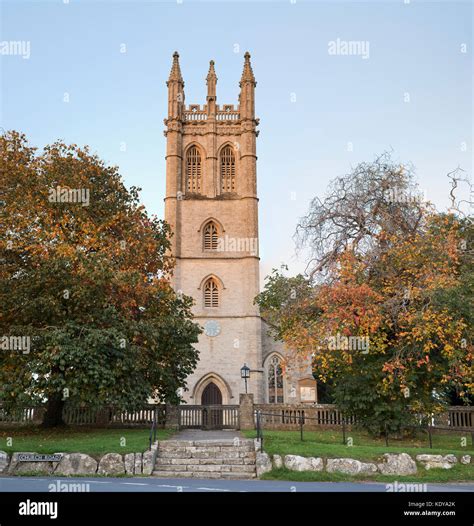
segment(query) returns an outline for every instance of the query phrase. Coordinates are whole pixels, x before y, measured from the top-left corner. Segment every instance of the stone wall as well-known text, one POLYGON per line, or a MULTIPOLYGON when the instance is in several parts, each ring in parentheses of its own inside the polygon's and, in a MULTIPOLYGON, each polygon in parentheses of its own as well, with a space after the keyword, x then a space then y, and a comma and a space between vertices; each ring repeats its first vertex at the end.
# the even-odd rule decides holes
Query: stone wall
POLYGON ((25 461, 24 455, 40 455, 32 452, 17 452, 10 455, 0 450, 0 474, 17 475, 35 473, 50 475, 65 476, 88 475, 118 476, 151 475, 156 459, 158 445, 157 441, 150 449, 144 452, 122 454, 116 453, 107 453, 98 459, 83 453, 55 453, 60 456, 60 461, 25 461))
MULTIPOLYGON (((406 453, 385 453, 377 461, 365 462, 350 458, 336 458, 304 457, 297 455, 287 455, 283 457, 279 455, 270 456, 260 448, 260 444, 255 440, 256 460, 256 472, 259 477, 273 469, 285 468, 291 471, 310 471, 370 476, 378 474, 407 476, 417 474, 420 469, 450 469, 458 464, 469 465, 472 459, 471 455, 456 456, 452 454, 445 455, 419 454, 414 458, 406 453)), ((31 452, 17 452, 10 455, 0 450, 0 474, 17 475, 40 474, 62 476, 88 476, 98 475, 115 477, 119 476, 152 475, 157 460, 158 442, 149 450, 143 453, 128 453, 124 455, 116 453, 107 453, 98 460, 89 455, 81 453, 59 453, 61 457, 60 461, 54 462, 22 461, 22 455, 35 455, 31 452)))
POLYGON ((455 455, 449 454, 444 456, 440 455, 423 454, 417 455, 414 459, 406 453, 395 454, 387 453, 374 462, 364 462, 350 458, 337 458, 305 457, 297 455, 287 455, 283 457, 279 455, 270 456, 264 452, 258 452, 257 457, 257 477, 269 472, 274 468, 278 469, 283 467, 291 471, 298 471, 338 473, 350 475, 361 475, 368 476, 377 474, 406 476, 417 474, 419 468, 427 470, 435 468, 444 469, 450 469, 459 462, 465 466, 471 463, 471 455, 463 455, 458 459, 455 455))

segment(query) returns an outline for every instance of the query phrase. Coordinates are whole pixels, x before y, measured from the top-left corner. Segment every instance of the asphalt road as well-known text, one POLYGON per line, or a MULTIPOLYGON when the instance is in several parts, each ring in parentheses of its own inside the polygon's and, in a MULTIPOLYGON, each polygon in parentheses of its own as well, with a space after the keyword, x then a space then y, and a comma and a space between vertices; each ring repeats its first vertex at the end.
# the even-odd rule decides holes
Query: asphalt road
MULTIPOLYGON (((62 484, 84 484, 85 491, 96 492, 236 492, 383 492, 387 491, 385 483, 329 482, 300 482, 256 480, 224 480, 144 478, 140 477, 128 478, 92 478, 24 477, 1 477, 0 482, 0 492, 46 492, 51 491, 50 485, 55 485, 56 489, 62 484)), ((428 492, 474 492, 474 484, 461 483, 463 484, 428 484, 427 488, 428 492)))

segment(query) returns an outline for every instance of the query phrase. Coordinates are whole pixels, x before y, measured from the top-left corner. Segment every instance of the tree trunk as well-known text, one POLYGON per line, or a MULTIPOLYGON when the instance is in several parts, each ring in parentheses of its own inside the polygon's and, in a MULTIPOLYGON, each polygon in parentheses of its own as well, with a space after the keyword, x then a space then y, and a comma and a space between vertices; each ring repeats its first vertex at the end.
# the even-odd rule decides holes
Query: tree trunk
POLYGON ((54 394, 49 396, 45 413, 43 418, 42 427, 48 428, 66 425, 62 417, 62 413, 64 405, 64 401, 61 394, 54 394))

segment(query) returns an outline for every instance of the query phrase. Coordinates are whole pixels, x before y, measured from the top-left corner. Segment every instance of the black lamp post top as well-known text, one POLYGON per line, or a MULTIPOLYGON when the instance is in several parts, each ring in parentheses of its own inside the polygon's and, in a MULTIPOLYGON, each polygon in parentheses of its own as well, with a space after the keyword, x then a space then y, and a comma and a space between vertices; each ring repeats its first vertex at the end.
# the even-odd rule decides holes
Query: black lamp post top
POLYGON ((244 364, 244 365, 241 369, 241 378, 249 378, 250 376, 250 368, 246 365, 248 364, 244 364))

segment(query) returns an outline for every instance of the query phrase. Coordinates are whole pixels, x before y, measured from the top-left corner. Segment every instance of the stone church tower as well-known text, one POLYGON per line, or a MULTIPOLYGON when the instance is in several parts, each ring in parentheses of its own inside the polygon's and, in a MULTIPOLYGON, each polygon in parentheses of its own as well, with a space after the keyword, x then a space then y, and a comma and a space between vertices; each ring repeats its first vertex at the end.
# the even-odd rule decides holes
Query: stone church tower
MULTIPOLYGON (((165 220, 173 227, 172 252, 177 260, 172 284, 176 290, 194 298, 194 318, 204 329, 197 346, 200 354, 197 368, 187 381, 188 389, 182 396, 188 404, 239 404, 239 396, 245 389, 240 370, 245 363, 251 370, 248 392, 253 394, 256 402, 284 403, 304 401, 297 386, 301 375, 294 379, 283 377, 281 361, 285 353, 282 344, 270 339, 253 298, 259 293, 258 213, 256 161, 256 143, 258 120, 255 116, 255 79, 250 61, 250 53, 246 53, 240 84, 239 106, 228 104, 218 105, 216 92, 217 78, 212 60, 207 77, 207 97, 204 106, 196 104, 185 105, 184 84, 179 63, 179 55, 175 51, 168 81, 168 117, 164 120, 167 130, 165 220)), ((302 382, 301 389, 307 389, 315 383, 310 379, 310 384, 302 382)))
POLYGON ((261 321, 258 309, 252 302, 259 291, 258 221, 258 203, 256 185, 256 141, 258 121, 255 117, 255 80, 247 52, 240 84, 240 103, 237 108, 230 104, 218 105, 216 94, 217 77, 211 60, 207 80, 207 97, 205 105, 185 105, 184 84, 179 65, 179 55, 175 52, 168 82, 168 117, 165 121, 167 131, 165 219, 173 228, 172 250, 176 260, 174 288, 195 299, 194 313, 197 322, 205 328, 198 345, 200 360, 194 374, 188 378, 188 390, 183 396, 189 404, 213 403, 236 404, 245 388, 239 371, 245 363, 252 371, 248 389, 258 401, 262 399, 262 362, 261 321))

